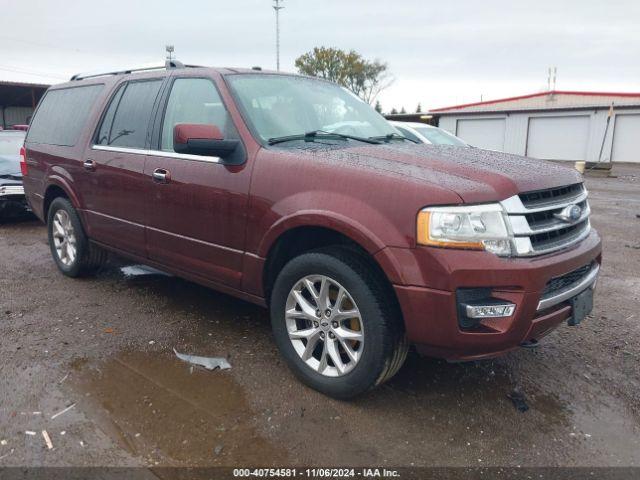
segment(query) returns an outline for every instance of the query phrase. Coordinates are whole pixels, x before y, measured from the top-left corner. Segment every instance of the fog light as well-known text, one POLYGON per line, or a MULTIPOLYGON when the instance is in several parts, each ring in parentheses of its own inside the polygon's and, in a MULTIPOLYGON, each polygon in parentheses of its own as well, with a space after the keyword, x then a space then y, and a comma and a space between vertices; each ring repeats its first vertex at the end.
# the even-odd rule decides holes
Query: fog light
POLYGON ((515 304, 508 303, 510 304, 477 305, 466 305, 465 311, 468 318, 489 318, 508 317, 512 315, 515 309, 515 304))

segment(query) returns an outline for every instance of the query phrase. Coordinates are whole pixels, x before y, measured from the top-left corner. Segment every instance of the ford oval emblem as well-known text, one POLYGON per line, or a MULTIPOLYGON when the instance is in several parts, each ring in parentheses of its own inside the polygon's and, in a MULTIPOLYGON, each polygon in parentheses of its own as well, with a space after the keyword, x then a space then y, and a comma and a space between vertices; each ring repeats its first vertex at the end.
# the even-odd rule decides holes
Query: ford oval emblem
POLYGON ((561 210, 559 213, 555 213, 554 217, 559 219, 568 223, 574 222, 580 219, 584 210, 579 205, 573 204, 574 205, 569 205, 561 210))

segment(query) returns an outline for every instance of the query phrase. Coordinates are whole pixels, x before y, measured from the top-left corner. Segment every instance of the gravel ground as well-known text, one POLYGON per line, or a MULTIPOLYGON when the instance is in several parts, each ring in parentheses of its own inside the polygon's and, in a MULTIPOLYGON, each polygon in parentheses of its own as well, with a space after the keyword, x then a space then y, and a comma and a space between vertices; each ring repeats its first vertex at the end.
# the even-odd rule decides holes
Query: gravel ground
POLYGON ((249 465, 504 466, 640 466, 640 167, 618 166, 614 178, 587 178, 593 212, 592 222, 604 239, 604 263, 593 314, 579 327, 559 327, 534 350, 521 349, 496 360, 457 364, 411 355, 401 372, 389 384, 352 402, 328 399, 298 383, 280 360, 271 337, 267 313, 259 308, 174 277, 159 275, 124 277, 122 260, 112 259, 108 268, 94 279, 73 280, 59 274, 51 260, 44 227, 33 220, 0 224, 0 466, 245 466, 249 465), (233 368, 214 372, 191 367, 175 358, 173 351, 228 358, 233 368), (520 389, 530 409, 519 413, 507 395, 520 389), (48 449, 42 431, 47 432, 54 448, 48 449))

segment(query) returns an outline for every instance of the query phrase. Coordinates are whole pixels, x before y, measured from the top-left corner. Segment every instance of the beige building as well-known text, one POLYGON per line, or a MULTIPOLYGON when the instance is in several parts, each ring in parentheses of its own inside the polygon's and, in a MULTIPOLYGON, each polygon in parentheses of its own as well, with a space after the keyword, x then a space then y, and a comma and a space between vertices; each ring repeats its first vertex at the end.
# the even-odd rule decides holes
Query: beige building
POLYGON ((477 147, 545 159, 574 161, 583 160, 591 163, 600 162, 606 164, 613 162, 640 162, 640 93, 622 93, 555 91, 548 91, 534 94, 435 109, 428 112, 437 119, 438 125, 477 147))

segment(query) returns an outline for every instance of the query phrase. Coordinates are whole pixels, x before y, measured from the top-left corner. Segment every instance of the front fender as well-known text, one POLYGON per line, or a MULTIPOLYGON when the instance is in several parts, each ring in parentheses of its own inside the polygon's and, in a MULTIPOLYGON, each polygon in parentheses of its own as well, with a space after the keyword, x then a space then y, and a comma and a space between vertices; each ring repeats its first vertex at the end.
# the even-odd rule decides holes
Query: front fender
POLYGON ((392 219, 385 217, 383 213, 355 198, 332 194, 330 201, 326 196, 320 201, 317 191, 302 194, 299 193, 281 201, 271 207, 271 212, 286 212, 289 206, 307 206, 280 216, 267 229, 256 249, 257 256, 265 259, 276 242, 286 232, 299 227, 320 227, 338 232, 362 247, 380 266, 392 283, 403 283, 400 266, 393 258, 386 247, 391 246, 410 247, 410 240, 400 230, 392 219), (316 208, 318 204, 323 204, 323 209, 316 208), (366 225, 358 219, 366 219, 366 225))

